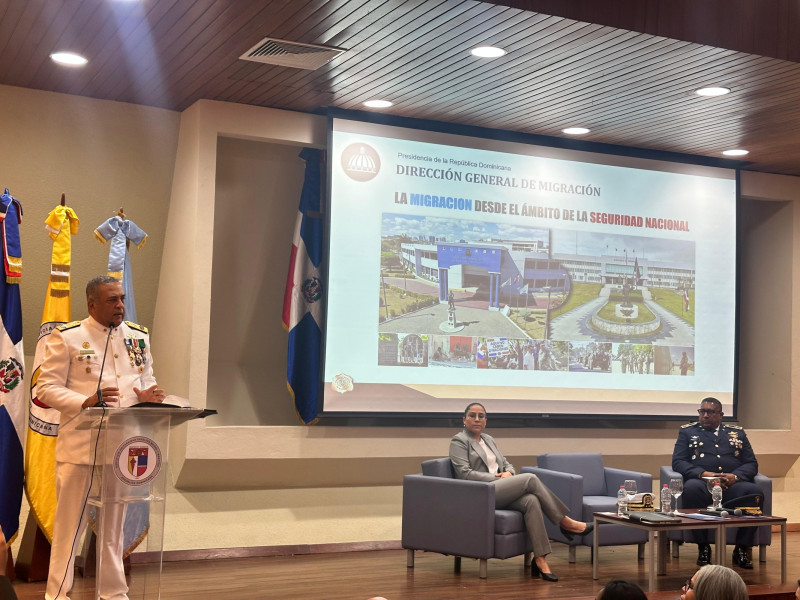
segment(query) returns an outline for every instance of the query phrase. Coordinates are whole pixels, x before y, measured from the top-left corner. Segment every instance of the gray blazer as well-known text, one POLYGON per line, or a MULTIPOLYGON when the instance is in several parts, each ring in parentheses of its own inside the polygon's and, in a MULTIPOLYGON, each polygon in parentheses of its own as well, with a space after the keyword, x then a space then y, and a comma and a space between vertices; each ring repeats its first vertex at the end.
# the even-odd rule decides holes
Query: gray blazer
MULTIPOLYGON (((451 438, 449 456, 457 477, 461 479, 488 481, 496 481, 497 477, 493 474, 489 473, 486 454, 477 441, 465 431, 461 431, 451 438)), ((495 454, 500 472, 510 472, 515 475, 514 468, 501 453, 494 440, 490 435, 482 433, 481 437, 484 442, 495 454)))

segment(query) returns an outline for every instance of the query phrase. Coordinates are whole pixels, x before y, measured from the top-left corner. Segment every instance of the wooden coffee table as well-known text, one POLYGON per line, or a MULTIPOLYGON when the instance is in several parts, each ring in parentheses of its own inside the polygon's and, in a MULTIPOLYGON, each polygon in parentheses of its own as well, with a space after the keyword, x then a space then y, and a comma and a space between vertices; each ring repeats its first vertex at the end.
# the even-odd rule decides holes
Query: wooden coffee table
POLYGON ((593 554, 594 558, 593 569, 593 579, 599 579, 599 565, 600 561, 599 544, 600 523, 611 523, 648 531, 648 559, 647 563, 648 581, 648 591, 655 592, 655 574, 661 575, 666 574, 666 566, 669 545, 667 532, 697 529, 713 529, 715 533, 715 564, 724 564, 726 531, 728 527, 748 527, 779 524, 781 529, 781 583, 786 583, 786 518, 773 516, 714 518, 707 520, 700 520, 682 515, 698 514, 698 509, 683 509, 678 517, 681 521, 673 522, 643 523, 619 516, 615 513, 605 512, 594 513, 593 554), (658 544, 656 547, 656 535, 658 531, 658 544))

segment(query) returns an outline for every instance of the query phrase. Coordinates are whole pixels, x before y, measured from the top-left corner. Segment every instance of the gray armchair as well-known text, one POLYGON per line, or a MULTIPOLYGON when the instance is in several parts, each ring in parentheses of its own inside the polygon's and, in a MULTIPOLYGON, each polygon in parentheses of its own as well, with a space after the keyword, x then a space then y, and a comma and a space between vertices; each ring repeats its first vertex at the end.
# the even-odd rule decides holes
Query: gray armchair
MULTIPOLYGON (((592 522, 594 512, 616 511, 617 492, 626 479, 636 479, 639 493, 652 491, 652 476, 647 473, 604 467, 601 453, 554 453, 537 456, 537 467, 523 467, 521 471, 536 474, 567 506, 573 519, 592 522)), ((647 532, 615 524, 601 524, 597 533, 599 546, 637 544, 640 559, 644 554, 644 545, 648 540, 647 532)), ((558 527, 546 521, 549 538, 569 545, 569 562, 574 563, 576 559, 576 547, 582 545, 591 547, 593 543, 592 536, 576 536, 570 541, 560 531, 558 527)))
MULTIPOLYGON (((765 515, 772 515, 772 479, 758 472, 753 481, 761 490, 763 494, 763 503, 762 510, 765 515)), ((767 525, 757 528, 754 544, 759 546, 759 562, 766 562, 766 546, 771 545, 771 526, 767 525)), ((672 542, 672 557, 679 557, 679 545, 685 541, 684 532, 669 532, 669 538, 672 542)), ((676 472, 669 466, 662 466, 660 470, 660 482, 668 484, 671 478, 683 478, 680 473, 676 472)), ((736 529, 729 529, 727 533, 726 544, 731 545, 735 544, 736 529)), ((682 498, 678 497, 678 508, 682 508, 682 498)))
POLYGON ((489 482, 456 479, 449 458, 439 458, 422 462, 422 474, 404 476, 402 512, 402 547, 407 549, 407 567, 414 568, 414 550, 431 551, 455 557, 455 568, 459 571, 461 556, 480 560, 480 578, 487 578, 488 558, 503 559, 524 554, 524 565, 530 565, 532 549, 525 530, 522 512, 511 510, 495 510, 494 486, 489 482))

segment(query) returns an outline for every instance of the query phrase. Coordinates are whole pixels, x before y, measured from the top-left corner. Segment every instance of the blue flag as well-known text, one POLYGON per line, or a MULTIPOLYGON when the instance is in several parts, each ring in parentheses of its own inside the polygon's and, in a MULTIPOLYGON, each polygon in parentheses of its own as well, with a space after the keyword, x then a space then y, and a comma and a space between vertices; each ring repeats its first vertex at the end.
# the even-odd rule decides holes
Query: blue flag
POLYGON ((284 300, 283 325, 289 331, 288 352, 287 386, 294 400, 296 410, 303 423, 310 424, 316 420, 319 410, 322 321, 322 298, 324 293, 320 271, 323 223, 320 210, 321 192, 322 151, 306 147, 299 155, 306 161, 305 177, 296 224, 284 300))
POLYGON ((5 272, 0 274, 0 522, 6 539, 12 540, 18 532, 23 485, 24 461, 23 445, 26 428, 25 421, 27 399, 23 383, 24 373, 24 357, 22 337, 22 319, 19 282, 21 271, 21 253, 19 249, 18 227, 21 214, 19 203, 9 195, 7 190, 0 198, 0 214, 2 243, 5 272))

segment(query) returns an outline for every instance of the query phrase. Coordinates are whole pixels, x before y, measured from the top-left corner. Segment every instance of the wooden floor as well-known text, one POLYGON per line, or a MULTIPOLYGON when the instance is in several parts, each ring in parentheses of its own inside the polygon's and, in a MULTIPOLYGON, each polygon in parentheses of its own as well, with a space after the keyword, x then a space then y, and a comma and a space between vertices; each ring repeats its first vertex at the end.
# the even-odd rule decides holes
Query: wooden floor
MULTIPOLYGON (((566 546, 554 543, 554 551, 549 560, 552 569, 560 578, 559 583, 548 583, 531 577, 522 565, 522 558, 489 561, 489 577, 485 581, 478 578, 478 561, 463 559, 461 573, 453 573, 453 558, 435 554, 418 552, 414 569, 407 569, 405 551, 398 550, 276 557, 165 563, 162 576, 162 598, 166 600, 212 599, 243 600, 271 598, 284 599, 366 600, 373 596, 382 596, 390 600, 421 599, 430 600, 457 599, 563 598, 594 597, 605 582, 614 579, 626 579, 646 588, 647 578, 644 561, 637 561, 635 546, 600 548, 600 581, 592 581, 589 548, 578 548, 578 563, 568 564, 566 546)), ((684 545, 679 559, 670 558, 667 575, 658 577, 658 600, 677 599, 683 582, 695 572, 696 546, 684 545)), ((780 537, 773 534, 773 545, 767 550, 767 563, 756 562, 753 571, 737 569, 748 585, 780 584, 780 537)), ((800 574, 800 532, 787 534, 787 582, 794 585, 800 574)), ((152 570, 150 566, 134 565, 131 578, 131 600, 141 595, 142 585, 152 570)), ((14 583, 20 600, 43 599, 44 583, 14 583)), ((94 580, 77 578, 71 600, 92 600, 94 580)), ((730 565, 730 546, 725 564, 730 565)))

